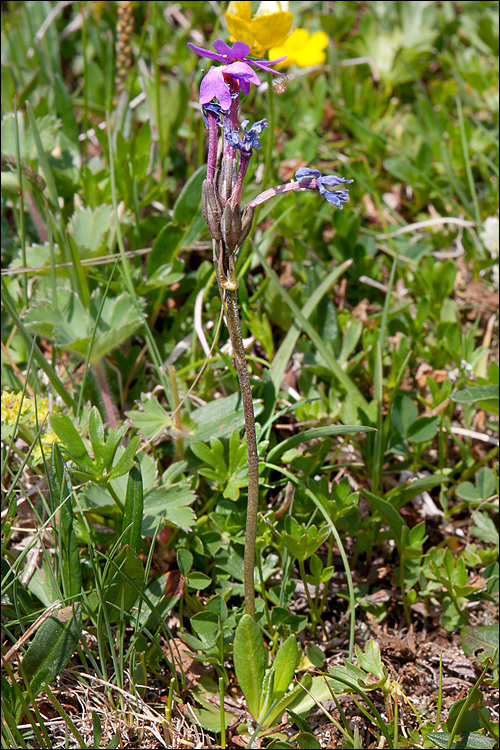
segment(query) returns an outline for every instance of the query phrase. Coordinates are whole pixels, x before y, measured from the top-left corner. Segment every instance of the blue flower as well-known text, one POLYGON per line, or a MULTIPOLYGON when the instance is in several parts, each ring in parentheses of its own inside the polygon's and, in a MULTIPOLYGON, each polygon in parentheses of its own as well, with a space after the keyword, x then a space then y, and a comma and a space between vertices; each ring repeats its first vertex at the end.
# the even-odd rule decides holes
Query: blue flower
POLYGON ((265 118, 256 122, 247 130, 246 127, 249 121, 247 120, 242 122, 241 127, 244 132, 243 140, 237 130, 232 130, 226 122, 224 124, 224 129, 226 141, 233 147, 245 152, 251 152, 255 148, 261 148, 259 137, 266 126, 267 128, 267 122, 265 118))
POLYGON ((329 189, 341 184, 351 183, 355 180, 340 177, 333 175, 322 176, 318 170, 307 168, 301 168, 294 174, 297 181, 307 180, 307 183, 302 186, 309 189, 315 189, 330 203, 342 210, 342 204, 349 200, 349 194, 348 190, 339 190, 329 189))
POLYGON ((216 117, 218 126, 223 126, 223 117, 227 114, 228 110, 223 110, 222 107, 214 102, 210 102, 202 105, 202 114, 205 125, 208 129, 209 125, 207 112, 212 112, 216 117))

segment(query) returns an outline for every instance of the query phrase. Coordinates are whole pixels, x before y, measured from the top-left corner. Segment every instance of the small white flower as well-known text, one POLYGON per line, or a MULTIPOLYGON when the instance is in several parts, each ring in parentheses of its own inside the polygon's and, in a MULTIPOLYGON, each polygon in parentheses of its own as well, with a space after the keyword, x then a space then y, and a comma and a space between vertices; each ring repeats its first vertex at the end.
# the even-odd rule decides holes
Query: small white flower
POLYGON ((486 218, 483 227, 483 231, 479 234, 485 247, 493 257, 497 257, 499 252, 499 218, 494 216, 490 216, 486 218))

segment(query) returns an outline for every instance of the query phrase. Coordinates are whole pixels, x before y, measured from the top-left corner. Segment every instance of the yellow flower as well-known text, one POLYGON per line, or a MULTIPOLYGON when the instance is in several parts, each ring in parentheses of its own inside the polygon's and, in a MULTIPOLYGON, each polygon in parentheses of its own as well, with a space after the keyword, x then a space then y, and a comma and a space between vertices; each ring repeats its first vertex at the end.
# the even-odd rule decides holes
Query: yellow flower
POLYGON ((325 32, 319 31, 311 35, 304 29, 299 28, 294 30, 290 36, 281 45, 277 44, 269 49, 269 56, 271 60, 286 55, 287 59, 280 63, 276 64, 275 68, 280 69, 295 64, 302 68, 325 63, 326 57, 325 49, 328 43, 328 37, 325 32))
POLYGON ((229 4, 225 18, 232 41, 239 40, 249 45, 252 56, 261 56, 270 48, 284 43, 291 27, 293 20, 293 15, 288 10, 289 2, 262 2, 253 18, 251 14, 251 1, 232 0, 229 4))

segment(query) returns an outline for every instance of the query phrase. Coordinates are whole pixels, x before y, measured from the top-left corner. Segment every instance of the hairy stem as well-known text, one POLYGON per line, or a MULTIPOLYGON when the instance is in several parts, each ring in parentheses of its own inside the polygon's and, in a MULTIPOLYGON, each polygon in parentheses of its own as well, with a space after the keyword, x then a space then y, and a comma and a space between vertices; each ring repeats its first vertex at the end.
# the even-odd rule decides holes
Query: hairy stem
POLYGON ((226 301, 227 323, 232 344, 243 404, 247 444, 248 466, 248 498, 246 520, 246 530, 244 560, 245 613, 255 617, 255 594, 254 581, 255 547, 257 524, 259 483, 257 445, 255 427, 255 420, 250 382, 240 325, 237 294, 235 290, 225 289, 226 301))

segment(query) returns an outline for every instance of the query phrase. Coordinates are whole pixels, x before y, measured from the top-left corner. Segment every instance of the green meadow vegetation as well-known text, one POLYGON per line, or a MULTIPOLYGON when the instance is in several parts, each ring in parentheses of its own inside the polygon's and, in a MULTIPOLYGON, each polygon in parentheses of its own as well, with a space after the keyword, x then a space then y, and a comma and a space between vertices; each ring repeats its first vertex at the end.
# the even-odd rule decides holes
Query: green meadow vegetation
POLYGON ((492 0, 324 2, 316 0, 269 4, 212 2, 28 2, 2 2, 2 365, 2 748, 498 748, 498 251, 498 4, 492 0), (202 186, 207 176, 208 134, 199 102, 200 84, 211 63, 188 48, 188 41, 207 50, 239 23, 248 35, 261 26, 272 39, 291 13, 300 44, 283 37, 289 60, 276 76, 255 69, 261 81, 240 101, 240 120, 267 121, 246 173, 241 207, 306 168, 349 179, 349 199, 337 208, 316 189, 287 190, 256 206, 251 232, 234 255, 239 314, 228 325, 240 324, 253 402, 258 478, 255 541, 249 534, 248 419, 221 295, 229 297, 202 213, 202 186))

